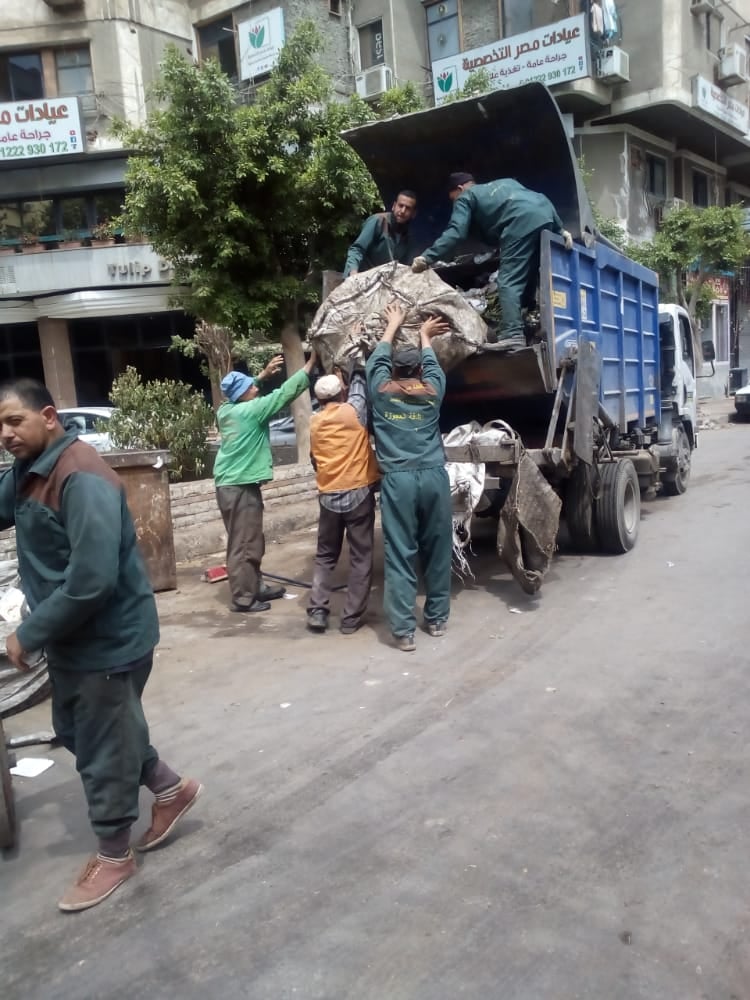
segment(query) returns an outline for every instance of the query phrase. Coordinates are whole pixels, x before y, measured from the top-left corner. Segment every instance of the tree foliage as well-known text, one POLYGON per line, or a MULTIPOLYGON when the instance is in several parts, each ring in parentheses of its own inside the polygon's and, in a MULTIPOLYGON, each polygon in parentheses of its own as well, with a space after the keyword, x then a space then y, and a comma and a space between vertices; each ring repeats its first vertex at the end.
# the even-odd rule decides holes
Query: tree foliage
POLYGON ((675 302, 686 308, 693 321, 705 315, 706 280, 713 275, 734 270, 741 265, 750 254, 750 241, 743 227, 744 211, 741 206, 701 208, 690 206, 675 209, 666 214, 653 240, 627 246, 627 254, 660 274, 662 301, 675 302))
POLYGON ((115 408, 107 425, 107 429, 115 446, 120 448, 146 450, 168 450, 171 456, 170 477, 177 480, 189 474, 201 475, 205 471, 208 451, 207 436, 214 422, 213 412, 201 395, 183 382, 170 380, 143 382, 135 368, 129 367, 112 383, 111 398, 115 408))
POLYGON ((403 84, 392 87, 381 96, 377 106, 377 117, 383 119, 415 112, 425 109, 425 100, 417 87, 411 80, 403 84))
POLYGON ((445 99, 444 103, 451 103, 466 98, 480 96, 492 90, 493 88, 491 77, 489 72, 485 67, 472 71, 463 86, 458 88, 454 91, 445 99))

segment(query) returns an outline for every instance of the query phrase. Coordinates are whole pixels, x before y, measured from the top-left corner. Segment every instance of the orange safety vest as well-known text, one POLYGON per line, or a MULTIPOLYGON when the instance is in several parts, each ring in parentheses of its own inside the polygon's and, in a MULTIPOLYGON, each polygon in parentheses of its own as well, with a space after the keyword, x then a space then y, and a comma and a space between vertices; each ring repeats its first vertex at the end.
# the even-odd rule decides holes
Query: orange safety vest
POLYGON ((317 465, 316 476, 318 489, 322 494, 360 488, 377 482, 380 476, 374 452, 370 444, 367 429, 360 424, 354 407, 347 403, 329 403, 318 413, 313 415, 310 422, 311 451, 317 465))

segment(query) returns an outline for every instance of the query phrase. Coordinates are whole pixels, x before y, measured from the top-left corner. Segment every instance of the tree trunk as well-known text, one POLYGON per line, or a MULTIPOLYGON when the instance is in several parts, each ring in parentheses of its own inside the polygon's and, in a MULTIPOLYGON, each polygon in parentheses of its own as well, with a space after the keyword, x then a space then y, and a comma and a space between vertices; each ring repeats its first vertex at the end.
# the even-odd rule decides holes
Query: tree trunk
POLYGON ((224 398, 221 391, 220 382, 222 375, 213 364, 209 361, 208 365, 212 403, 215 412, 222 403, 224 398))
MULTIPOLYGON (((309 427, 311 412, 311 404, 309 392, 303 392, 291 405, 291 410, 294 421, 297 446, 297 461, 302 464, 308 464, 310 451, 310 431, 309 427)), ((296 322, 289 320, 284 324, 281 333, 281 341, 288 377, 301 369, 305 363, 304 353, 296 322)))

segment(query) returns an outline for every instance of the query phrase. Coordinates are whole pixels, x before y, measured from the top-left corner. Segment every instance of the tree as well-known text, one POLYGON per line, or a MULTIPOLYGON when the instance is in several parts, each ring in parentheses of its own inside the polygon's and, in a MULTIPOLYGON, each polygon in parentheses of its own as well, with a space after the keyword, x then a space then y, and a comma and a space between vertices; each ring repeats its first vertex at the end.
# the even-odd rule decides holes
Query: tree
POLYGON ((451 103, 466 98, 480 96, 494 89, 489 71, 485 67, 472 71, 463 86, 458 88, 454 91, 445 99, 444 103, 451 103))
POLYGON ((666 214, 653 240, 638 244, 629 244, 626 251, 629 256, 656 271, 660 275, 662 301, 675 302, 683 306, 690 316, 696 343, 696 356, 701 357, 697 320, 704 319, 707 294, 706 281, 713 275, 733 270, 742 265, 750 253, 750 240, 743 227, 744 211, 741 206, 735 205, 724 208, 716 207, 702 208, 688 206, 673 210, 666 214))
MULTIPOLYGON (((333 100, 330 78, 315 59, 323 44, 312 23, 302 23, 284 47, 268 82, 255 92, 250 104, 238 104, 235 88, 214 61, 198 67, 186 61, 174 47, 167 51, 155 95, 163 104, 140 128, 119 124, 116 131, 134 154, 129 161, 123 221, 127 230, 146 234, 157 252, 173 261, 175 282, 189 289, 182 306, 208 323, 228 328, 234 336, 258 339, 279 333, 290 375, 304 364, 300 322, 319 300, 321 269, 340 265, 352 233, 378 204, 377 191, 363 163, 339 133, 373 118, 369 106, 356 97, 344 102, 333 100)), ((304 393, 293 405, 300 455, 308 452, 309 397, 304 393)))

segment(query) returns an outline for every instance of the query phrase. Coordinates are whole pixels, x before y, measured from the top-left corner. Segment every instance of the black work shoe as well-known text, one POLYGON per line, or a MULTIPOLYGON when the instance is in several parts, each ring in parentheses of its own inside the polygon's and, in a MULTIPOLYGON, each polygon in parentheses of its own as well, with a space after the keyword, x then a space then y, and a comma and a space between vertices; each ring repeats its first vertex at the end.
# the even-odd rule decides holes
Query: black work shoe
POLYGON ((308 613, 307 627, 312 631, 321 632, 325 631, 328 627, 328 616, 325 611, 318 609, 308 613))
POLYGON ((258 599, 262 601, 271 601, 282 598, 286 592, 286 587, 278 585, 280 586, 265 586, 259 591, 258 599))
POLYGON ((350 635, 356 633, 361 627, 362 622, 355 622, 349 623, 343 623, 339 626, 339 630, 341 634, 346 635, 350 635))
POLYGON ((241 613, 264 612, 270 609, 270 603, 256 599, 249 605, 244 605, 232 604, 230 609, 234 612, 241 613))

